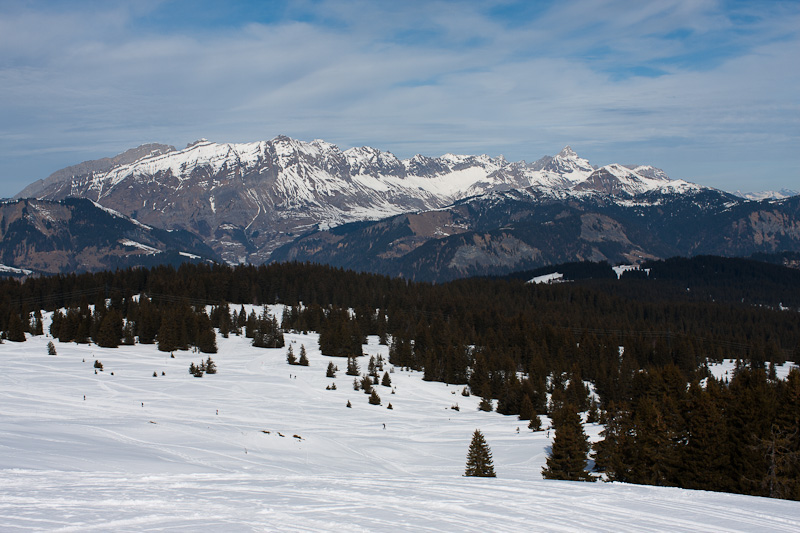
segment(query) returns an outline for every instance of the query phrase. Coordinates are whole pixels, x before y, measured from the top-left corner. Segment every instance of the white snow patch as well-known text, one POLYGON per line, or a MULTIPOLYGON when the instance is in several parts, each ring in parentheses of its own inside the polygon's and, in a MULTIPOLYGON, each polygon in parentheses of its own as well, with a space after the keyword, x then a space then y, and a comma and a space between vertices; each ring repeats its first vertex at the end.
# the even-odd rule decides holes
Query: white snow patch
POLYGON ((618 279, 620 279, 622 274, 629 271, 642 271, 646 272, 649 277, 650 269, 641 269, 639 265, 620 265, 612 267, 612 268, 616 274, 618 279))
POLYGON ((557 283, 563 281, 563 273, 552 273, 544 275, 535 277, 528 281, 527 283, 540 284, 548 284, 557 283))
POLYGON ((33 271, 28 269, 12 267, 6 265, 0 264, 0 273, 8 273, 22 275, 29 275, 33 273, 33 271))
MULTIPOLYGON (((716 380, 726 380, 730 381, 733 377, 736 366, 736 359, 724 359, 719 363, 715 363, 709 362, 708 365, 709 370, 716 380)), ((798 367, 797 363, 791 361, 787 361, 783 364, 775 366, 776 372, 776 377, 781 380, 786 379, 791 369, 798 367)))
POLYGON ((163 252, 157 249, 138 242, 127 239, 120 239, 118 242, 124 246, 134 247, 142 250, 148 252, 149 255, 157 254, 163 252))

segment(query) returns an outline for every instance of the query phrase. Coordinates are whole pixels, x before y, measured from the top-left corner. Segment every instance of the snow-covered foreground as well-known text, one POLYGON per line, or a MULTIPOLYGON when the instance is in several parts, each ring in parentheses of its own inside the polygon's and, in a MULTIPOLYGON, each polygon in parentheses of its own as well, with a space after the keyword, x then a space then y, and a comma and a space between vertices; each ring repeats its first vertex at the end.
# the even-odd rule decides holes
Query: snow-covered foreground
MULTIPOLYGON (((382 406, 369 405, 365 393, 353 390, 351 377, 344 375, 344 361, 320 355, 316 335, 285 335, 297 355, 303 343, 310 359, 310 367, 288 366, 284 350, 253 349, 244 337, 219 338, 218 374, 195 378, 187 372, 191 362, 200 363, 201 354, 175 351, 175 359, 147 345, 104 350, 94 346, 55 343, 58 355, 47 355, 47 337, 0 345, 4 369, 0 387, 0 530, 133 531, 151 530, 234 531, 530 531, 800 531, 800 503, 706 492, 614 484, 543 481, 540 476, 550 440, 546 432, 532 433, 516 418, 477 411, 478 398, 461 396, 461 388, 422 381, 419 373, 396 370, 391 375, 393 389, 378 386, 382 406), (462 478, 470 436, 477 427, 484 433, 494 455, 496 479, 462 478), (332 359, 341 369, 336 379, 325 378, 325 368, 332 359), (92 363, 101 360, 104 370, 95 374, 92 363), (325 390, 334 381, 338 390, 325 390)), ((365 353, 386 355, 387 349, 371 339, 365 353)), ((596 436, 598 427, 587 427, 588 434, 596 436)), ((359 362, 365 372, 368 356, 359 362)))

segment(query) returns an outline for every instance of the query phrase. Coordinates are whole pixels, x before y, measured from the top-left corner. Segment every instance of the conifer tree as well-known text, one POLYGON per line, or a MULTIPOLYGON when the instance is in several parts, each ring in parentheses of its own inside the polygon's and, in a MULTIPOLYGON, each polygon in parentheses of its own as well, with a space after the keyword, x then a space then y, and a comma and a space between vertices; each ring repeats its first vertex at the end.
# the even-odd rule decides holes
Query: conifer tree
POLYGON ((32 333, 37 336, 44 334, 43 325, 43 318, 41 312, 41 310, 37 309, 34 314, 34 322, 33 329, 32 333))
POLYGON ((464 476, 483 477, 496 477, 493 466, 492 453, 484 437, 480 431, 476 429, 473 435, 468 452, 465 472, 464 476))
POLYGON ((168 352, 173 352, 179 348, 180 338, 180 326, 177 322, 179 317, 173 312, 164 315, 161 321, 161 325, 158 331, 157 339, 159 351, 168 352))
POLYGON ((128 320, 123 328, 123 332, 122 345, 134 345, 135 341, 134 330, 132 322, 128 320))
POLYGON ((121 336, 123 327, 121 314, 117 310, 113 310, 106 313, 100 323, 96 338, 96 342, 99 346, 107 348, 115 348, 119 346, 121 336))
POLYGON ((24 326, 22 320, 16 312, 12 312, 9 318, 7 336, 8 340, 16 342, 22 342, 26 341, 24 326))
POLYGON ((554 414, 554 422, 556 434, 553 443, 551 452, 546 461, 546 465, 541 472, 545 479, 554 479, 580 481, 595 481, 594 477, 585 470, 589 448, 588 438, 586 436, 576 407, 571 404, 567 404, 554 414))
POLYGON ((365 374, 362 378, 360 382, 361 389, 363 390, 365 394, 369 394, 373 391, 372 382, 371 378, 365 374))
POLYGON ((216 374, 217 372, 217 367, 215 363, 211 358, 210 356, 209 356, 205 364, 205 370, 207 374, 216 374))
POLYGON ((526 394, 524 394, 522 400, 520 407, 519 418, 521 420, 531 420, 535 413, 534 408, 529 396, 526 394))
POLYGON ((681 450, 681 472, 679 476, 681 487, 703 490, 719 490, 723 487, 730 487, 732 483, 727 479, 729 460, 727 429, 722 413, 714 401, 710 393, 706 391, 695 381, 691 384, 689 392, 688 411, 686 418, 687 426, 687 439, 681 450))
POLYGON ((51 341, 49 341, 47 346, 49 355, 57 355, 56 349, 54 343, 51 341))
POLYGON ((295 356, 293 351, 293 347, 290 345, 287 352, 287 360, 288 364, 292 365, 296 365, 297 361, 296 356, 295 356))
POLYGON ((346 375, 359 376, 360 374, 359 366, 354 356, 348 358, 346 375))
POLYGON ((309 366, 309 362, 304 345, 301 345, 300 352, 299 361, 298 359, 298 364, 302 366, 309 366))
POLYGON ((391 379, 388 372, 384 372, 384 374, 382 378, 381 385, 385 387, 391 387, 391 379))
POLYGON ((372 405, 379 405, 381 404, 381 400, 379 396, 376 391, 372 388, 368 402, 372 405))
POLYGON ((487 397, 482 397, 478 407, 479 410, 487 412, 491 412, 493 409, 492 400, 487 397))
POLYGON ((336 376, 336 372, 334 363, 330 361, 326 371, 326 377, 333 378, 337 377, 336 376))

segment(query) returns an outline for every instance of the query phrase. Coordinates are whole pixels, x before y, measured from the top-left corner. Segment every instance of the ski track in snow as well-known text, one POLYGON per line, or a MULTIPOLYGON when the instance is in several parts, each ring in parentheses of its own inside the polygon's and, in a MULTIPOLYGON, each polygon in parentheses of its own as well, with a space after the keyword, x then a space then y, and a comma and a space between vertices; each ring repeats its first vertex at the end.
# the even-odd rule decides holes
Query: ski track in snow
MULTIPOLYGON (((217 375, 194 378, 187 372, 190 362, 198 363, 208 355, 177 351, 173 359, 150 344, 104 350, 93 345, 63 344, 54 339, 58 355, 47 356, 47 337, 32 337, 26 342, 0 344, 0 355, 6 363, 0 397, 0 531, 386 531, 685 531, 689 532, 800 531, 800 503, 719 493, 618 484, 546 481, 540 478, 550 440, 545 432, 530 433, 526 422, 497 414, 476 411, 479 398, 461 396, 462 387, 421 381, 421 373, 396 369, 390 376, 397 393, 378 385, 382 406, 370 406, 364 392, 352 390, 353 377, 344 375, 345 360, 320 355, 317 335, 286 334, 287 348, 271 350, 253 348, 245 337, 218 338, 217 375), (498 479, 461 477, 473 429, 481 428, 492 450, 498 479), (305 344, 310 367, 290 366, 284 360, 290 343, 296 355, 305 344), (335 379, 325 378, 325 369, 331 360, 341 368, 335 379), (104 362, 104 371, 94 374, 93 360, 104 362), (337 391, 324 390, 335 381, 337 391)), ((372 336, 358 365, 366 373, 369 355, 388 355, 372 336)), ((587 425, 587 433, 596 441, 600 427, 587 425)), ((281 306, 271 308, 280 317, 281 306)))

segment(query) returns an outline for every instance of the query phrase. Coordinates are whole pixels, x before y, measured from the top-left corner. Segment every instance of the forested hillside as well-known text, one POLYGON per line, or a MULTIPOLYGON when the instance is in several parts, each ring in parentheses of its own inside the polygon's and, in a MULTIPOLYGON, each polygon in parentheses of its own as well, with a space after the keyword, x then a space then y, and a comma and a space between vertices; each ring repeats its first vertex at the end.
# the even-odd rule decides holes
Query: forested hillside
MULTIPOLYGON (((793 370, 785 381, 775 377, 774 366, 787 360, 800 361, 800 314, 741 300, 721 302, 685 288, 686 276, 660 274, 653 279, 611 279, 583 284, 535 285, 519 280, 471 279, 436 285, 344 271, 315 265, 289 263, 258 267, 190 265, 35 278, 0 282, 0 327, 8 340, 24 340, 24 331, 42 334, 38 310, 63 310, 55 314, 51 334, 61 340, 112 347, 120 343, 157 343, 164 352, 198 347, 202 352, 215 353, 214 332, 252 337, 254 345, 278 346, 284 330, 319 331, 322 354, 358 357, 363 336, 373 334, 390 344, 390 363, 424 372, 424 379, 459 385, 463 392, 492 400, 498 412, 528 420, 546 412, 555 422, 575 419, 569 413, 583 412, 606 425, 605 438, 593 450, 597 470, 612 480, 800 499, 800 372, 793 370), (705 363, 725 358, 740 360, 730 380, 714 380, 705 363), (287 304, 283 317, 244 312, 243 304, 287 304)), ((743 277, 718 275, 726 284, 721 289, 762 295, 740 267, 727 268, 743 277)), ((672 272, 706 267, 679 264, 672 272)), ((791 291, 793 280, 787 275, 781 285, 791 291)))

